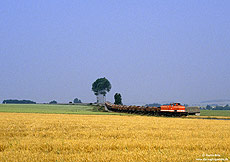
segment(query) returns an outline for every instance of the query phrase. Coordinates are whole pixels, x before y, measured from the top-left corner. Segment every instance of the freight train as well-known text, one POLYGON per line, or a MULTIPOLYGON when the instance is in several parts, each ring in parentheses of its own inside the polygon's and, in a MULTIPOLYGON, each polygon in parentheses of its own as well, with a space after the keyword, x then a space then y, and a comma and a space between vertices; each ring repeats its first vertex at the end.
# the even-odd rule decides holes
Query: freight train
POLYGON ((160 115, 167 116, 187 116, 188 114, 185 109, 185 106, 183 106, 179 103, 174 103, 167 105, 163 105, 159 107, 134 106, 118 105, 113 104, 109 102, 106 102, 105 105, 106 106, 108 110, 118 112, 135 113, 149 114, 153 115, 162 116, 160 115))

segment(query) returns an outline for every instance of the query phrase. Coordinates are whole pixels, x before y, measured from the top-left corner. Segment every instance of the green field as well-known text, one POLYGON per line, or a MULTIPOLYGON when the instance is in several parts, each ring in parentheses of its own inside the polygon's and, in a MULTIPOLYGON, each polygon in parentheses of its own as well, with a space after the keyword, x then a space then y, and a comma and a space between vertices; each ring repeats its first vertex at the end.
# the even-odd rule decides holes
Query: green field
POLYGON ((229 117, 230 115, 230 110, 201 110, 201 116, 224 116, 229 117))
MULTIPOLYGON (((76 105, 59 105, 39 104, 0 104, 0 112, 4 112, 21 113, 37 113, 56 114, 74 114, 93 115, 131 115, 126 113, 104 112, 99 112, 96 106, 76 105)), ((230 115, 230 110, 201 110, 201 116, 222 116, 229 117, 230 115)))
POLYGON ((93 115, 128 115, 126 114, 109 112, 99 112, 96 106, 77 105, 57 105, 39 104, 0 104, 0 112, 22 113, 37 113, 56 114, 74 114, 93 115))

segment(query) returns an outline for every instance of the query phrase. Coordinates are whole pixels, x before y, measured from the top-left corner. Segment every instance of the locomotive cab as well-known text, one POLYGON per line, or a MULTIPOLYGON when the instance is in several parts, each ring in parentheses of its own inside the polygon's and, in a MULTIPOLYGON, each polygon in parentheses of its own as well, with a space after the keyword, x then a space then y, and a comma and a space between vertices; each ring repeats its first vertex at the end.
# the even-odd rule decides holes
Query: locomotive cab
POLYGON ((173 106, 178 106, 182 104, 179 103, 173 103, 173 106))

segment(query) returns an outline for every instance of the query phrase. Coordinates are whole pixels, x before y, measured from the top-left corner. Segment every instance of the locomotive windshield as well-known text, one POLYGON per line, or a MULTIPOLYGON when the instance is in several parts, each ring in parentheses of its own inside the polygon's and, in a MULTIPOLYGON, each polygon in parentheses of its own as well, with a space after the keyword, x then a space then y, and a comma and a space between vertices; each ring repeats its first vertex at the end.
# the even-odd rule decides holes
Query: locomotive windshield
POLYGON ((172 104, 175 106, 182 105, 180 103, 176 103, 172 104))

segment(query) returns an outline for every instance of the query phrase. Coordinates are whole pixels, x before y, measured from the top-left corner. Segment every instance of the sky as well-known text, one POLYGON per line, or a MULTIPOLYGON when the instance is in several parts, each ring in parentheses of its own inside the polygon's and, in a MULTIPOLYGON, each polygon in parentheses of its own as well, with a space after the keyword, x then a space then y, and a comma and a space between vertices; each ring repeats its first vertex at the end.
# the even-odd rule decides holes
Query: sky
POLYGON ((0 102, 6 99, 29 99, 41 103, 53 100, 60 102, 68 102, 77 97, 84 102, 95 102, 96 98, 91 89, 94 81, 99 78, 106 77, 112 85, 112 89, 106 96, 108 101, 114 102, 114 93, 121 93, 124 104, 134 104, 178 102, 190 104, 206 100, 230 99, 230 0, 218 0, 163 0, 77 0, 30 0, 5 0, 0 2, 0 102))

